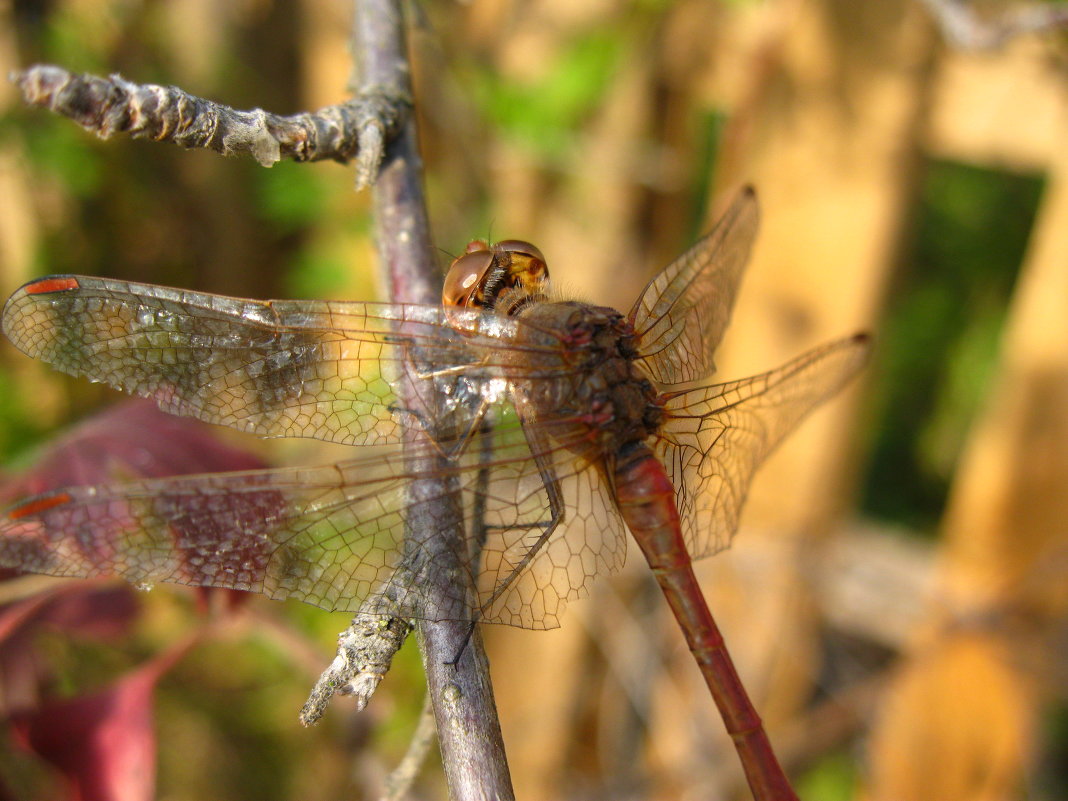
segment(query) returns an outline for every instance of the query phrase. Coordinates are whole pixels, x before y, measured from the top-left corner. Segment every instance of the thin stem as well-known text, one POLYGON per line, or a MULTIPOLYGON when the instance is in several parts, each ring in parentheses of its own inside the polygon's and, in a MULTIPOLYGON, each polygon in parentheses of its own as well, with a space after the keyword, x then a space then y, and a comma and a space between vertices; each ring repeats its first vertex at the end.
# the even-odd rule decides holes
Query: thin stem
POLYGON ((416 731, 411 740, 407 751, 399 764, 387 777, 385 783, 385 793, 381 801, 399 801, 407 797, 416 776, 425 760, 436 734, 433 706, 429 695, 425 697, 416 731))
MULTIPOLYGON (((470 635, 470 624, 460 621, 422 621, 417 627, 450 795, 456 800, 514 799, 488 672, 488 664, 479 634, 470 635)), ((401 302, 439 303, 440 280, 437 276, 422 185, 422 169, 413 117, 409 117, 398 138, 391 144, 374 188, 376 231, 380 257, 393 300, 401 302)), ((410 97, 410 72, 400 0, 358 0, 353 35, 359 91, 368 86, 381 87, 386 93, 410 97)), ((465 552, 463 520, 459 505, 442 502, 441 509, 428 510, 426 503, 412 504, 439 521, 454 516, 454 542, 420 542, 420 547, 433 550, 433 560, 439 568, 427 579, 442 582, 441 597, 453 595, 457 578, 470 575, 464 564, 449 565, 465 552)), ((439 496, 443 490, 436 479, 423 479, 410 489, 413 501, 425 494, 439 496)), ((421 528, 418 513, 410 515, 407 534, 419 541, 421 528)))

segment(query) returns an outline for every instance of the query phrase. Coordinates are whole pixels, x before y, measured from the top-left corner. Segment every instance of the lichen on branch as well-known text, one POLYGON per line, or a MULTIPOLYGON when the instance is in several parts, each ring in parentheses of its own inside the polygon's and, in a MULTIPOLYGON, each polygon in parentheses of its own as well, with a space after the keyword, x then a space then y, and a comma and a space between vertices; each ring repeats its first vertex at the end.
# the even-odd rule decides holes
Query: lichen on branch
POLYGON ((360 612, 354 618, 349 628, 339 635, 337 655, 331 664, 320 676, 300 713, 300 721, 307 726, 313 725, 320 719, 334 694, 353 696, 357 711, 364 709, 390 667, 393 657, 404 643, 412 628, 411 621, 397 617, 382 616, 371 612, 360 612))

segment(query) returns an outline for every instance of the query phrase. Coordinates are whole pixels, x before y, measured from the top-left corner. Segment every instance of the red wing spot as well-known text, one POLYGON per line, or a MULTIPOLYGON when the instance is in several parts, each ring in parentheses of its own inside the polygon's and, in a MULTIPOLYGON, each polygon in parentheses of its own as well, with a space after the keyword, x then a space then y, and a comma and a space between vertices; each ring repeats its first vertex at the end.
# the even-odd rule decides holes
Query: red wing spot
POLYGON ((42 294, 74 290, 79 288, 79 284, 77 279, 73 277, 54 277, 45 279, 25 285, 25 292, 28 294, 42 294))
POLYGON ((52 496, 33 499, 11 510, 8 514, 9 519, 15 520, 40 513, 60 505, 68 503, 72 500, 70 495, 66 493, 62 493, 52 496))

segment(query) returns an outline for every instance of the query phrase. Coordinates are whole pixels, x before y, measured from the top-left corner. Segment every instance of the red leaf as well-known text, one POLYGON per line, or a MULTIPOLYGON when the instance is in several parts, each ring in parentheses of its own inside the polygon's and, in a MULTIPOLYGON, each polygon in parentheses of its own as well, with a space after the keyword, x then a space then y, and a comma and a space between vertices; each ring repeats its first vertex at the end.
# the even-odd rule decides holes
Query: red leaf
POLYGON ((0 491, 0 502, 70 486, 84 486, 137 477, 152 478, 198 473, 258 469, 266 465, 252 454, 225 445, 212 435, 208 426, 187 418, 178 418, 161 412, 152 402, 138 399, 120 403, 92 417, 54 440, 44 451, 33 468, 5 484, 0 491))
POLYGON ((42 623, 65 631, 76 637, 103 639, 115 638, 124 635, 140 610, 132 588, 124 584, 119 585, 109 582, 98 586, 86 587, 80 584, 70 584, 54 594, 54 600, 42 617, 42 623))
POLYGON ((64 584, 0 608, 0 652, 10 646, 8 641, 19 637, 23 631, 41 625, 52 626, 79 636, 108 638, 121 635, 138 612, 131 588, 123 585, 102 585, 95 581, 88 584, 64 584))
POLYGON ((77 637, 110 638, 121 636, 138 612, 132 590, 127 586, 100 585, 98 581, 86 584, 65 584, 7 605, 0 610, 0 708, 24 707, 36 703, 42 670, 32 650, 32 637, 43 627, 57 628, 77 637))
MULTIPOLYGON (((120 403, 94 416, 55 439, 42 453, 31 469, 0 485, 0 505, 18 498, 72 486, 96 485, 132 478, 159 478, 189 474, 261 469, 266 466, 257 456, 221 443, 206 425, 188 418, 180 418, 161 412, 152 401, 136 399, 120 403)), ((203 589, 199 594, 201 603, 206 607, 211 592, 225 592, 227 597, 227 608, 235 608, 242 603, 240 591, 203 589)), ((50 547, 34 542, 32 537, 24 544, 30 554, 50 547)), ((18 575, 18 571, 0 570, 0 580, 18 575)), ((54 505, 62 504, 62 495, 42 501, 54 505)))
POLYGON ((156 763, 156 743, 151 706, 153 690, 158 680, 188 649, 195 640, 190 639, 159 656, 104 690, 93 694, 49 703, 34 710, 12 715, 12 727, 21 746, 37 754, 58 768, 72 784, 72 801, 150 801, 154 794, 156 763))

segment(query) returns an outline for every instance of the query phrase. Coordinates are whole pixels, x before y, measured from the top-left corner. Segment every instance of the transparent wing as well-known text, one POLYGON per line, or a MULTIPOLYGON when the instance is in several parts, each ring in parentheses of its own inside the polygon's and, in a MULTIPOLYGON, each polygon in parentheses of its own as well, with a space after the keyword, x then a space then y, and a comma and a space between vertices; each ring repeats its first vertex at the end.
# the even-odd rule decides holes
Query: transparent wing
MULTIPOLYGON (((154 399, 162 410, 266 436, 310 437, 347 444, 398 443, 405 420, 393 391, 400 375, 432 377, 414 381, 416 393, 444 401, 449 414, 467 415, 486 390, 486 381, 500 373, 502 354, 509 349, 539 350, 539 341, 552 353, 558 343, 546 332, 531 332, 520 346, 511 342, 520 323, 491 314, 453 310, 448 320, 440 307, 381 303, 247 300, 155 286, 88 277, 58 276, 30 282, 11 296, 3 311, 3 331, 20 350, 65 372, 106 383, 125 392, 154 399)), ((512 376, 518 375, 517 359, 508 359, 512 376)))
POLYGON ((654 447, 673 479, 687 547, 694 559, 712 554, 730 545, 754 470, 815 406, 834 395, 865 363, 871 346, 867 336, 859 335, 815 348, 774 371, 742 380, 697 388, 670 395, 665 410, 668 418, 654 447))
MULTIPOLYGON (((594 577, 614 572, 624 563, 626 552, 625 528, 612 500, 611 490, 589 458, 574 458, 580 443, 573 442, 566 448, 558 445, 543 454, 554 473, 563 499, 563 517, 549 539, 539 547, 535 546, 551 519, 551 509, 541 473, 529 454, 506 466, 493 466, 491 488, 482 505, 476 493, 467 520, 477 520, 480 516, 472 511, 484 505, 485 543, 480 562, 479 595, 483 619, 528 628, 550 628, 558 626, 566 603, 585 596, 594 577), (503 583, 508 590, 495 598, 503 583)), ((478 532, 472 532, 472 541, 478 540, 478 532)))
POLYGON ((163 582, 250 590, 277 599, 294 598, 328 609, 356 610, 367 600, 390 599, 383 612, 430 619, 471 619, 503 582, 508 586, 491 607, 481 610, 481 619, 533 628, 555 627, 566 601, 581 596, 593 575, 617 568, 625 553, 621 525, 595 470, 582 467, 557 444, 544 456, 555 465, 568 500, 564 523, 531 559, 526 556, 549 517, 546 491, 519 426, 506 421, 481 434, 460 460, 447 461, 435 450, 414 453, 416 460, 439 462, 436 470, 412 471, 412 453, 393 448, 379 449, 375 455, 326 467, 217 474, 149 480, 99 487, 75 487, 37 496, 8 508, 0 519, 0 565, 59 576, 117 575, 137 584, 163 582), (436 572, 460 569, 477 578, 478 598, 463 594, 463 581, 445 580, 446 594, 436 594, 444 582, 429 580, 436 572), (443 534, 452 531, 459 520, 465 528, 458 553, 443 552, 443 534), (491 461, 476 455, 492 452, 491 461))
POLYGON ((743 270, 746 265, 759 223, 758 205, 754 190, 747 186, 737 194, 727 212, 712 231, 649 282, 630 311, 629 318, 638 335, 637 348, 650 375, 662 384, 679 384, 707 378, 715 371, 713 356, 727 326, 743 270))

